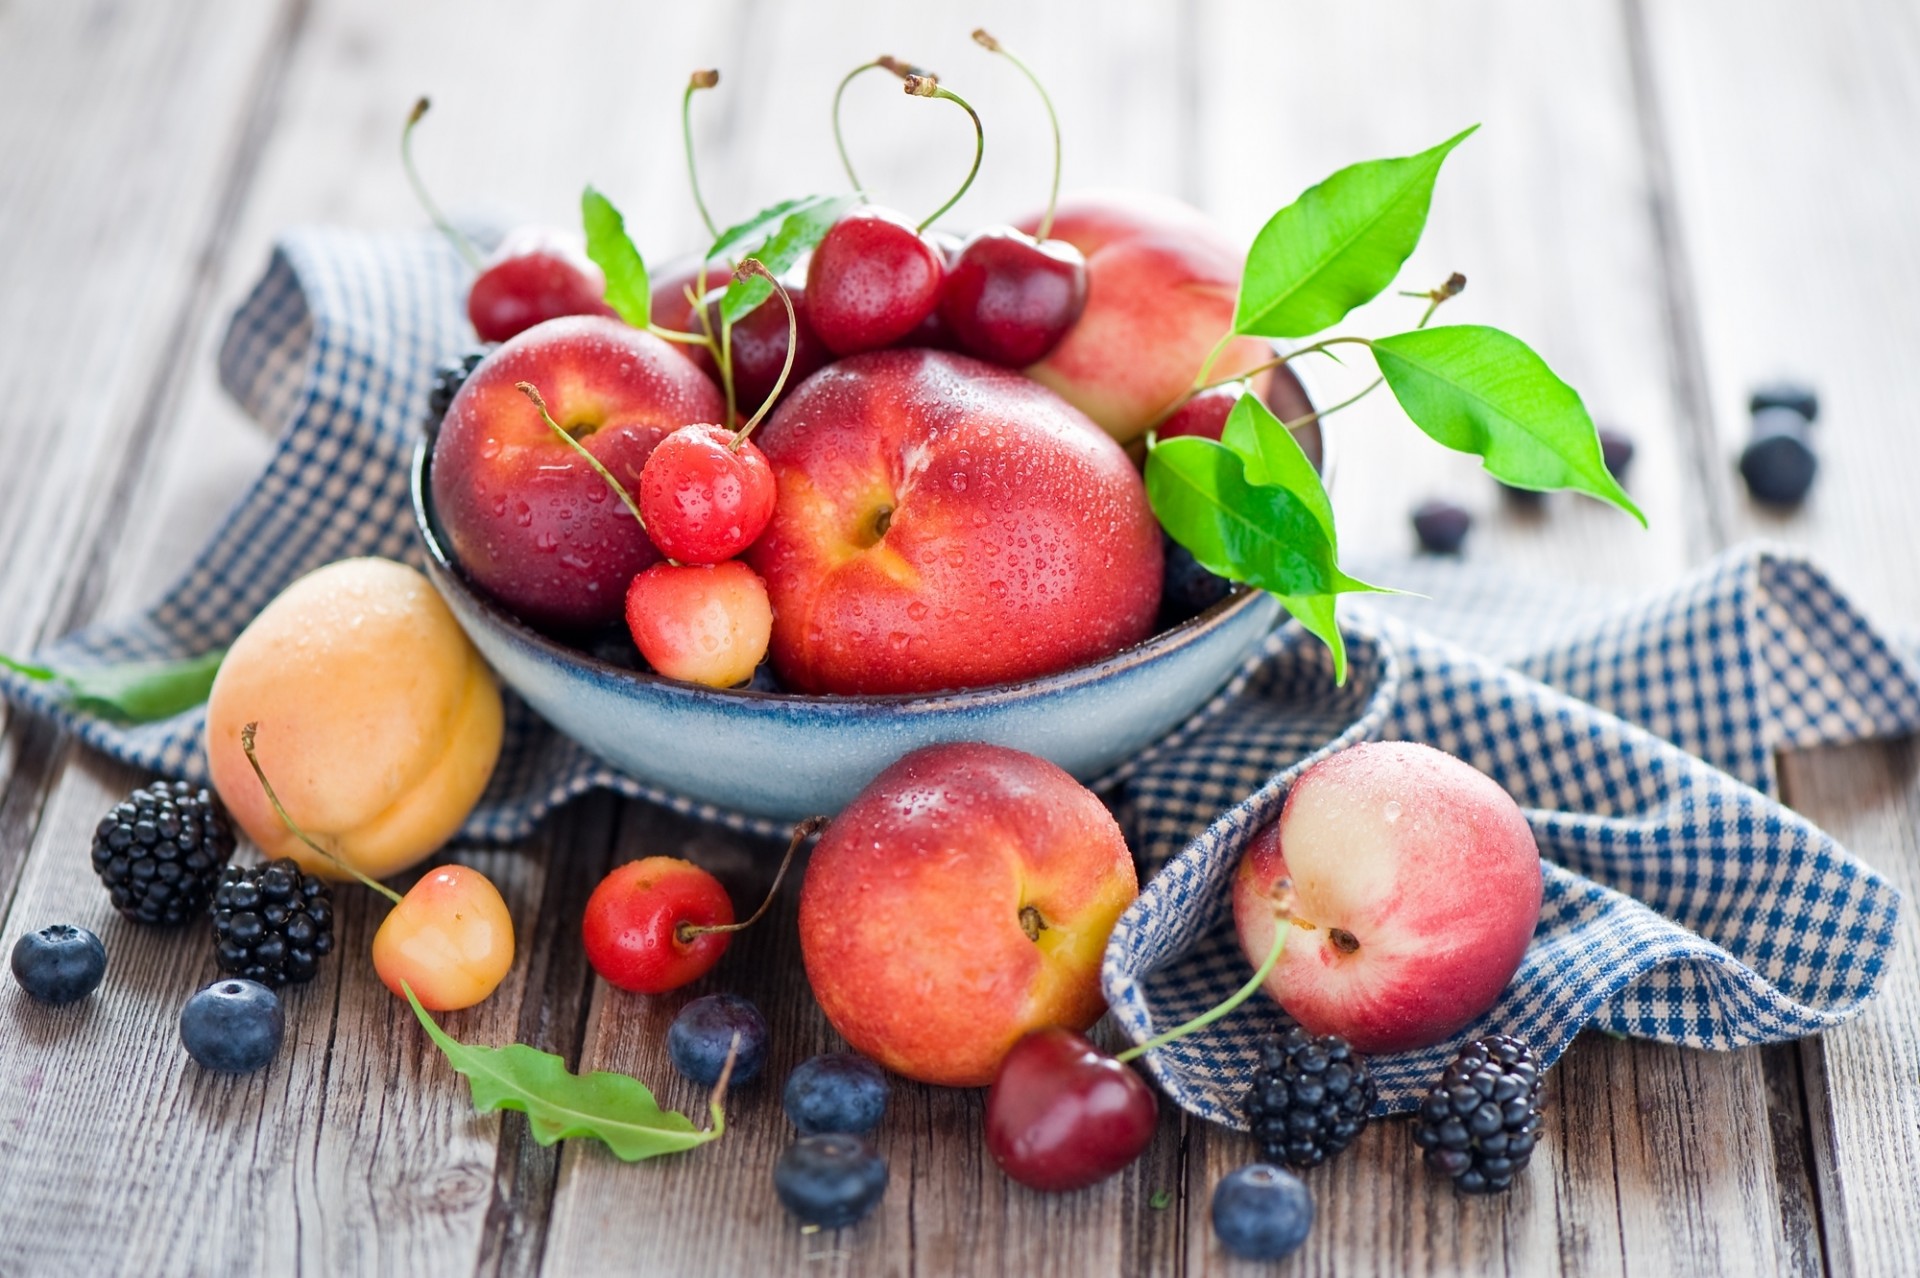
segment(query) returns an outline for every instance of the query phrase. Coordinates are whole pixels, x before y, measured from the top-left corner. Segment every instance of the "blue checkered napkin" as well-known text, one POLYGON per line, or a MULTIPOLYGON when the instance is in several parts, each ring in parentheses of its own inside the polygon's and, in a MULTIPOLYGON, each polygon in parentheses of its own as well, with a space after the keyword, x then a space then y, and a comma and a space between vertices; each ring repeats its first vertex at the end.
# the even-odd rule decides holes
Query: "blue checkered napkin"
MULTIPOLYGON (((285 236, 259 283, 232 320, 219 358, 223 384, 253 417, 280 436, 267 468, 180 579, 146 613, 81 630, 41 650, 35 660, 66 670, 126 662, 178 659, 227 645, 258 611, 296 577, 339 558, 372 554, 419 563, 408 492, 408 466, 436 364, 473 347, 463 304, 469 274, 434 233, 370 234, 306 229, 285 236)), ((550 809, 591 789, 606 788, 759 834, 778 835, 782 828, 647 787, 607 767, 509 696, 504 754, 488 791, 461 833, 468 842, 503 842, 523 838, 550 809)), ((47 686, 0 674, 0 688, 11 702, 47 713, 96 748, 150 771, 206 781, 202 710, 162 722, 129 727, 70 710, 47 686)))
MULTIPOLYGON (((1441 620, 1430 600, 1354 610, 1348 625, 1350 685, 1330 696, 1327 654, 1292 626, 1277 632, 1245 687, 1172 742, 1155 747, 1131 771, 1134 834, 1149 863, 1167 862, 1113 934, 1102 977, 1117 1019, 1135 1042, 1213 1005, 1250 975, 1231 926, 1228 884, 1246 842, 1278 813, 1291 780, 1314 759, 1363 739, 1416 739, 1447 749, 1494 777, 1526 810, 1547 866, 1542 919, 1524 964, 1497 1006, 1448 1044, 1375 1059, 1383 1112, 1408 1110, 1467 1038, 1500 1030, 1527 1040, 1550 1062, 1585 1025, 1689 1046, 1724 1048, 1813 1034, 1846 1020, 1875 992, 1893 936, 1899 893, 1810 824, 1771 800, 1773 749, 1884 736, 1920 726, 1920 687, 1909 668, 1811 566, 1784 554, 1750 550, 1729 555, 1681 586, 1627 609, 1597 614, 1506 666, 1387 614, 1401 606, 1441 620), (1639 721, 1640 727, 1522 673, 1571 687, 1639 721), (1724 772, 1671 742, 1677 739, 1717 758, 1724 772)), ((1272 1005, 1258 998, 1208 1030, 1149 1055, 1147 1062, 1174 1100, 1199 1116, 1237 1126, 1259 1035, 1275 1021, 1272 1005)), ((1536 633, 1520 596, 1483 593, 1459 621, 1481 627, 1490 611, 1507 617, 1506 635, 1536 633)))
MULTIPOLYGON (((1891 936, 1897 893, 1815 829, 1769 800, 1773 750, 1912 730, 1920 721, 1920 691, 1904 664, 1813 568, 1787 555, 1752 552, 1728 557, 1682 587, 1629 607, 1586 592, 1526 588, 1430 560, 1381 568, 1374 577, 1433 595, 1351 610, 1349 685, 1334 690, 1325 651, 1289 626, 1192 722, 1114 774, 1127 785, 1136 846, 1158 874, 1114 934, 1102 976, 1121 1025, 1137 1039, 1211 1004, 1248 974, 1225 920, 1226 886, 1242 845, 1278 808, 1290 779, 1310 759, 1361 739, 1404 736, 1440 744, 1493 775, 1527 808, 1548 863, 1544 918, 1527 962, 1500 1005, 1469 1032, 1506 1028, 1556 1056, 1582 1024, 1693 1045, 1724 1047, 1815 1032, 1845 1018, 1873 991, 1891 936)), ((68 635, 36 656, 58 667, 186 657, 226 644, 285 584, 314 567, 351 554, 417 559, 405 470, 435 364, 468 348, 463 269, 435 235, 308 231, 288 235, 231 326, 220 357, 224 384, 280 440, 269 464, 189 569, 147 612, 68 635)), ((653 790, 606 768, 510 698, 502 766, 462 834, 471 841, 514 841, 565 799, 602 787, 762 834, 771 826, 653 790)), ((1252 1062, 1251 1042, 1273 1014, 1259 1002, 1148 1060, 1176 1101, 1196 1113, 1231 1123, 1252 1062)), ((201 713, 130 728, 71 712, 43 687, 0 674, 8 700, 52 715, 92 746, 154 772, 205 779, 201 713)), ((1454 1046, 1378 1061, 1385 1108, 1406 1108, 1454 1046)))

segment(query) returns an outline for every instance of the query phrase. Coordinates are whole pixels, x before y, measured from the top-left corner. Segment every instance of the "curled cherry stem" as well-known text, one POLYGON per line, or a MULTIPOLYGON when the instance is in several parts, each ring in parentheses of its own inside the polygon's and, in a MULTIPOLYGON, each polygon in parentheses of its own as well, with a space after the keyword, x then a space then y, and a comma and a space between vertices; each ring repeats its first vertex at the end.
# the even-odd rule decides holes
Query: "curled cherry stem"
POLYGON ((682 112, 683 140, 686 166, 693 198, 702 221, 710 236, 717 240, 720 232, 704 200, 698 178, 691 122, 691 108, 693 99, 698 90, 714 88, 719 83, 720 75, 716 69, 701 69, 693 72, 683 93, 682 112))
POLYGON ((275 814, 295 837, 330 863, 345 871, 364 886, 386 897, 398 906, 403 899, 399 893, 373 879, 333 852, 322 846, 296 823, 284 807, 267 777, 256 755, 256 738, 258 721, 245 724, 240 731, 240 744, 275 814))
POLYGON ((483 270, 483 262, 477 249, 470 239, 450 222, 432 198, 418 172, 412 156, 411 142, 414 129, 430 108, 430 98, 420 97, 410 112, 403 128, 401 146, 403 167, 415 195, 432 222, 471 269, 477 274, 483 270))
POLYGON ((772 408, 784 390, 795 361, 798 341, 796 309, 788 292, 768 268, 756 258, 748 257, 741 260, 734 277, 742 280, 758 276, 767 280, 785 308, 788 320, 789 340, 782 369, 773 387, 752 416, 734 435, 729 444, 729 451, 737 451, 772 408))
POLYGON ((1056 211, 1060 186, 1062 163, 1061 131, 1054 106, 1048 93, 1040 79, 1022 60, 984 29, 977 29, 972 32, 973 40, 987 50, 1000 54, 1015 66, 1035 88, 1041 99, 1049 121, 1053 146, 1052 180, 1046 209, 1038 226, 1035 238, 1042 241, 1049 237, 1056 211))
POLYGON ((923 232, 956 204, 971 187, 979 171, 984 153, 984 129, 978 113, 966 100, 939 84, 937 78, 929 74, 915 74, 905 76, 904 91, 911 96, 949 100, 965 110, 972 122, 976 136, 976 149, 972 165, 964 181, 951 197, 916 227, 917 232, 923 232))
POLYGON ((516 388, 526 395, 551 431, 581 456, 627 507, 644 532, 645 521, 635 500, 630 493, 609 470, 566 429, 557 423, 551 414, 543 397, 535 385, 527 381, 516 382, 516 388))
POLYGON ((825 829, 830 820, 823 816, 815 816, 802 821, 794 827, 787 850, 777 871, 775 878, 759 908, 745 921, 730 924, 696 925, 683 921, 675 928, 675 937, 682 944, 688 944, 701 935, 738 932, 750 927, 761 919, 771 906, 787 871, 799 849, 806 841, 825 829))
POLYGON ((1292 893, 1289 888, 1275 909, 1275 937, 1269 952, 1248 982, 1216 1006, 1186 1022, 1118 1054, 1116 1060, 1127 1063, 1149 1052, 1193 1033, 1225 1017, 1258 991, 1277 965, 1295 921, 1291 916, 1292 893))

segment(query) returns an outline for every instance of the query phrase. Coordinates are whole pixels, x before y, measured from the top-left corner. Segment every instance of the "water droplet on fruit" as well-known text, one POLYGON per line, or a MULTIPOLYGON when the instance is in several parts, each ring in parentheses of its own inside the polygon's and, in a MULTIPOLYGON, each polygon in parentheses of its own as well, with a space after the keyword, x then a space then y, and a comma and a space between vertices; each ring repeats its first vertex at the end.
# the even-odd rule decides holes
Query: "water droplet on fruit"
POLYGON ((945 556, 947 563, 952 567, 957 568, 964 567, 966 560, 966 552, 961 546, 955 545, 947 549, 945 556))
POLYGON ((925 620, 929 611, 927 603, 916 600, 909 604, 907 611, 908 618, 916 622, 925 620))
POLYGON ((955 471, 949 477, 949 487, 956 492, 965 492, 967 487, 967 477, 964 472, 955 471))
POLYGON ((498 494, 494 499, 492 508, 495 517, 504 517, 507 509, 507 497, 503 494, 498 494))
POLYGON ((558 540, 551 532, 543 530, 534 538, 534 546, 540 551, 550 553, 556 550, 559 544, 558 540))
POLYGON ((488 437, 482 441, 477 450, 480 457, 484 459, 492 459, 498 456, 502 446, 496 438, 488 437))
POLYGON ((533 515, 530 505, 524 500, 515 502, 514 515, 515 523, 522 527, 531 526, 533 515))
POLYGON ((889 635, 890 646, 896 651, 903 651, 908 647, 909 637, 905 632, 895 631, 889 635))
POLYGON ((1389 800, 1382 806, 1382 815, 1385 821, 1390 824, 1396 822, 1401 813, 1402 809, 1398 801, 1389 800))
POLYGON ((586 496, 589 501, 595 504, 600 504, 605 502, 610 494, 608 488, 602 483, 587 490, 586 496))

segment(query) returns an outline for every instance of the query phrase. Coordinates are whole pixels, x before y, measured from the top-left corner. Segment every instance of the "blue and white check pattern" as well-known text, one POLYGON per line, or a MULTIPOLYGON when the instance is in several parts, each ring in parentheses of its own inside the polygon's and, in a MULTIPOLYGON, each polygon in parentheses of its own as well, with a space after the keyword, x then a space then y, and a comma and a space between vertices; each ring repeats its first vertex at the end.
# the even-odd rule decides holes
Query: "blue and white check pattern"
MULTIPOLYGON (((1242 847, 1278 811, 1293 777, 1315 758, 1363 739, 1417 738, 1453 752, 1497 779, 1525 808, 1547 863, 1545 905, 1533 948, 1500 1003, 1461 1035, 1513 1032, 1553 1060, 1584 1025, 1690 1046, 1725 1048, 1816 1033, 1853 1015, 1875 991, 1892 941, 1899 893, 1825 835, 1775 802, 1774 751, 1913 731, 1920 723, 1920 687, 1911 668, 1811 566, 1787 553, 1752 549, 1727 556, 1678 587, 1630 605, 1571 590, 1521 589, 1458 565, 1422 560, 1375 574, 1432 597, 1379 600, 1349 613, 1350 681, 1336 690, 1324 649, 1289 625, 1189 724, 1113 774, 1133 842, 1152 878, 1111 937, 1102 978, 1117 1021, 1137 1041, 1212 1004, 1248 976, 1229 921, 1228 886, 1242 847)), ((36 655, 56 667, 181 658, 224 645, 294 577, 350 554, 417 560, 405 470, 435 364, 469 347, 462 268, 435 236, 307 230, 288 235, 232 324, 220 355, 223 381, 245 408, 280 437, 270 463, 183 577, 142 615, 84 629, 36 655)), ((755 833, 777 833, 764 823, 657 792, 607 768, 510 699, 508 740, 494 781, 462 833, 469 842, 513 841, 568 798, 603 787, 755 833)), ((1233 1125, 1272 1007, 1258 998, 1209 1029, 1146 1058, 1169 1095, 1194 1114, 1233 1125)), ((205 779, 200 712, 132 728, 74 712, 46 687, 0 675, 8 700, 51 715, 94 747, 153 772, 205 779)), ((1460 1044, 1375 1059, 1383 1111, 1407 1110, 1460 1044)))

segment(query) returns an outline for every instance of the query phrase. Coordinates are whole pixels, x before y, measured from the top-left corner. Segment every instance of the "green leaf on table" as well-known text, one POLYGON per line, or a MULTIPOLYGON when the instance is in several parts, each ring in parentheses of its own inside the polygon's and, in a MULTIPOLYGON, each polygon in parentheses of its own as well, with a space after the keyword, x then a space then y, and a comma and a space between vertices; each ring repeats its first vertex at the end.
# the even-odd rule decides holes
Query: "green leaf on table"
POLYGON ((61 671, 53 668, 22 663, 0 654, 0 666, 28 679, 55 685, 68 703, 78 709, 109 718, 138 723, 167 719, 204 703, 225 653, 223 648, 175 662, 144 662, 61 671))
POLYGON ((564 1138, 591 1137, 602 1141, 616 1157, 629 1162, 686 1150, 717 1140, 725 1131, 724 1113, 717 1098, 710 1106, 711 1126, 702 1132, 683 1114, 661 1109, 650 1090, 631 1076, 608 1072, 575 1075, 567 1070, 561 1057, 518 1043, 499 1049, 468 1046, 451 1037, 434 1022, 408 986, 402 986, 419 1021, 458 1073, 467 1076, 476 1113, 508 1108, 525 1113, 536 1142, 547 1147, 564 1138))
POLYGON ((1532 490, 1578 489, 1619 507, 1645 525, 1645 516, 1607 469, 1597 431, 1577 392, 1559 378, 1535 352, 1514 336, 1487 326, 1459 325, 1416 330, 1374 340, 1371 347, 1384 379, 1411 419, 1425 433, 1448 448, 1481 456, 1486 471, 1509 485, 1532 490))
POLYGON ((650 321, 651 302, 649 278, 642 256, 625 229, 623 216, 607 198, 590 185, 584 189, 581 199, 582 219, 586 237, 588 257, 602 270, 606 281, 605 300, 628 324, 645 329, 650 321))
MULTIPOLYGON (((1145 481, 1150 502, 1163 527, 1204 567, 1220 576, 1266 589, 1333 652, 1336 681, 1345 682, 1345 647, 1335 620, 1335 595, 1378 589, 1348 575, 1338 567, 1331 518, 1317 475, 1300 492, 1284 485, 1251 483, 1241 454, 1224 444, 1195 435, 1159 441, 1148 455, 1145 481)), ((1289 463, 1271 459, 1285 454, 1278 441, 1266 441, 1256 469, 1266 477, 1299 482, 1289 463)))
POLYGON ((1257 236, 1245 262, 1234 323, 1236 333, 1270 337, 1303 337, 1322 331, 1387 288, 1419 241, 1427 218, 1434 182, 1447 155, 1479 126, 1474 125, 1435 147, 1412 156, 1363 162, 1339 170, 1274 215, 1257 236))
MULTIPOLYGON (((848 195, 832 197, 814 196, 795 203, 780 221, 777 228, 762 242, 743 249, 742 256, 755 256, 770 272, 777 275, 793 267, 803 255, 813 249, 856 197, 848 195)), ((764 277, 755 276, 745 279, 735 279, 729 285, 720 305, 721 316, 728 324, 737 322, 772 295, 772 282, 764 277)))

